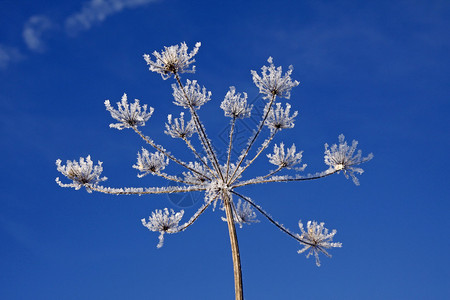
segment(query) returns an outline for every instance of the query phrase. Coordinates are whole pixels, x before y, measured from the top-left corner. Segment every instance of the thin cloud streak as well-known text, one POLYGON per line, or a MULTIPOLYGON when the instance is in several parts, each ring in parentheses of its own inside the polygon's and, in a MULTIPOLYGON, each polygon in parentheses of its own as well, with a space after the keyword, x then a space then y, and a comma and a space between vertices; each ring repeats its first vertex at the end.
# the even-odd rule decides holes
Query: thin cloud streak
POLYGON ((158 1, 156 0, 92 0, 89 2, 85 3, 80 11, 68 17, 65 22, 66 31, 69 35, 74 36, 80 32, 90 29, 94 25, 103 22, 106 18, 123 10, 129 8, 135 8, 150 3, 158 1))
POLYGON ((24 28, 22 35, 25 43, 30 50, 38 52, 45 52, 45 45, 42 39, 42 35, 46 32, 52 29, 54 26, 50 20, 47 16, 38 15, 33 16, 25 23, 24 28))
POLYGON ((16 48, 3 45, 0 44, 0 69, 6 69, 10 63, 13 63, 21 61, 24 57, 24 55, 16 48))

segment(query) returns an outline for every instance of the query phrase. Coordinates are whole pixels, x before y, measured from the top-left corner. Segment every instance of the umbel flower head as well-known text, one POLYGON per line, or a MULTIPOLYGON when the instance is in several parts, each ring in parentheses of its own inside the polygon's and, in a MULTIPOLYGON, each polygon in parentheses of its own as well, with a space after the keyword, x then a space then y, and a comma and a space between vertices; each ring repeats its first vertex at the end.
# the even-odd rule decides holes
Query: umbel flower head
POLYGON ((294 125, 294 120, 298 113, 296 110, 291 116, 290 111, 291 106, 288 102, 285 109, 282 108, 281 103, 276 103, 276 107, 270 111, 265 123, 270 129, 271 131, 284 129, 289 128, 293 128, 295 124, 294 125))
MULTIPOLYGON (((280 146, 274 145, 274 154, 266 154, 269 159, 270 163, 274 164, 280 168, 285 168, 289 169, 296 165, 297 165, 301 162, 302 156, 303 151, 296 153, 296 148, 294 143, 288 150, 287 148, 287 153, 285 153, 284 144, 285 143, 281 143, 280 146)), ((295 168, 296 170, 301 171, 305 169, 306 165, 306 164, 299 168, 295 168)))
POLYGON ((173 138, 183 138, 181 139, 189 138, 195 131, 195 125, 193 120, 192 119, 188 122, 185 124, 184 116, 184 112, 180 112, 180 118, 177 118, 173 119, 171 114, 168 115, 168 123, 164 124, 166 128, 165 133, 169 135, 173 138))
POLYGON ((189 108, 191 107, 197 109, 207 102, 211 100, 211 91, 206 91, 205 87, 201 88, 199 84, 198 84, 196 80, 190 81, 188 79, 186 84, 183 88, 176 84, 171 85, 173 89, 174 104, 181 106, 185 108, 189 108))
POLYGON ((143 173, 138 175, 138 177, 142 177, 150 173, 158 173, 162 170, 169 164, 169 160, 164 154, 159 152, 151 153, 146 149, 142 148, 142 154, 138 152, 137 164, 132 166, 138 170, 143 173))
POLYGON ((84 186, 85 186, 87 191, 91 193, 92 191, 90 186, 94 186, 99 182, 107 180, 107 177, 100 177, 103 170, 102 166, 102 162, 98 161, 98 165, 94 166, 92 161, 90 155, 88 155, 85 160, 82 156, 79 161, 80 162, 67 160, 66 165, 61 165, 61 160, 59 159, 56 160, 57 170, 65 176, 73 181, 72 183, 68 184, 64 184, 56 177, 56 182, 62 187, 72 187, 77 190, 84 186))
POLYGON ((109 99, 104 102, 106 109, 110 112, 112 117, 120 122, 115 124, 110 124, 110 128, 116 128, 120 130, 124 128, 131 128, 137 126, 144 126, 146 121, 150 118, 153 113, 154 109, 151 107, 149 107, 149 111, 147 113, 147 105, 140 106, 138 98, 134 100, 136 101, 132 104, 127 104, 127 96, 125 93, 122 97, 121 102, 117 102, 118 110, 115 110, 110 104, 109 99))
POLYGON ((345 140, 345 137, 342 133, 339 137, 339 145, 335 144, 329 148, 328 144, 325 144, 325 154, 324 158, 325 162, 332 170, 339 171, 343 171, 346 178, 348 179, 350 174, 355 185, 359 185, 359 181, 355 174, 356 173, 361 174, 365 171, 363 169, 355 166, 368 161, 373 158, 373 154, 371 153, 366 157, 362 158, 362 151, 360 150, 357 151, 356 155, 354 155, 358 142, 354 139, 350 147, 345 140))
POLYGON ((185 42, 179 44, 181 45, 176 45, 164 48, 160 53, 156 51, 153 52, 153 56, 155 57, 155 61, 151 61, 150 55, 144 53, 144 58, 149 66, 149 70, 161 74, 162 78, 165 80, 171 77, 172 74, 187 73, 195 73, 195 65, 190 69, 187 68, 196 61, 193 58, 197 53, 201 44, 200 42, 197 42, 193 50, 188 54, 187 52, 188 48, 185 42))
POLYGON ((166 207, 164 210, 155 210, 148 219, 147 223, 145 219, 141 219, 142 224, 150 230, 156 232, 160 232, 159 241, 157 248, 161 248, 163 246, 164 238, 164 233, 176 233, 177 231, 178 225, 184 214, 184 211, 182 210, 179 212, 175 213, 173 209, 168 210, 166 207))
POLYGON ((276 96, 288 99, 290 98, 290 92, 292 88, 298 86, 299 82, 295 80, 293 82, 290 76, 291 76, 293 69, 293 65, 289 66, 289 70, 282 77, 282 67, 275 68, 272 57, 269 57, 267 61, 270 65, 268 66, 264 66, 261 68, 262 72, 262 76, 258 75, 257 71, 251 71, 255 85, 259 88, 260 93, 264 94, 266 99, 269 99, 276 96))
POLYGON ((243 92, 243 97, 241 97, 241 93, 236 93, 235 87, 231 86, 220 106, 220 108, 225 112, 225 116, 235 118, 237 119, 240 118, 250 117, 253 105, 247 105, 247 93, 243 92))
POLYGON ((307 222, 307 228, 306 232, 301 221, 299 221, 299 225, 301 232, 300 239, 306 242, 303 248, 298 251, 299 254, 309 250, 307 257, 314 255, 316 260, 316 265, 320 266, 319 252, 323 252, 326 256, 331 257, 331 255, 325 250, 334 247, 342 247, 342 244, 337 242, 332 242, 333 237, 338 232, 334 229, 331 233, 328 233, 328 229, 324 227, 324 223, 323 222, 319 224, 315 221, 312 222, 310 221, 307 222))

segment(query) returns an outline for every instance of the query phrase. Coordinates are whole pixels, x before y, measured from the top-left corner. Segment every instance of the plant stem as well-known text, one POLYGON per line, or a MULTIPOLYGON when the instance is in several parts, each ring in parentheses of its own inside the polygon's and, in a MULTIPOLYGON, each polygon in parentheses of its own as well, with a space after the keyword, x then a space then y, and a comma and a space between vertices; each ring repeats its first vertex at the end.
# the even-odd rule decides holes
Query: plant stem
POLYGON ((229 195, 225 192, 223 192, 223 197, 224 205, 226 213, 228 227, 230 239, 232 253, 234 274, 235 292, 235 300, 243 300, 243 287, 240 257, 238 242, 236 232, 232 209, 230 200, 229 195))

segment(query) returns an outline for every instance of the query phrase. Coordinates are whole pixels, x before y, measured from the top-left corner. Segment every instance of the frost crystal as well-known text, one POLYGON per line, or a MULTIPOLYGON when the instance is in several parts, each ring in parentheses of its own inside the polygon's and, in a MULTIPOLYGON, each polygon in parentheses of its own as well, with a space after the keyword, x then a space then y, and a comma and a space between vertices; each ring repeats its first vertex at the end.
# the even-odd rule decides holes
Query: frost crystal
MULTIPOLYGON (((285 153, 284 147, 284 143, 281 143, 280 146, 274 145, 274 154, 266 154, 272 164, 276 165, 281 168, 285 168, 289 169, 301 162, 303 150, 295 154, 296 150, 295 144, 292 145, 291 148, 287 149, 287 153, 285 153)), ((306 163, 301 167, 295 170, 304 170, 306 163)))
POLYGON ((319 252, 323 252, 326 256, 331 257, 331 255, 325 250, 334 247, 342 247, 342 244, 337 242, 332 242, 333 237, 338 232, 334 229, 331 233, 328 233, 328 229, 324 227, 324 223, 323 222, 319 224, 315 221, 312 222, 310 221, 307 222, 307 231, 305 231, 303 225, 301 221, 299 221, 299 225, 301 232, 300 239, 305 241, 304 246, 298 253, 303 253, 308 250, 307 258, 312 255, 314 255, 316 260, 316 265, 320 267, 319 252))
POLYGON ((189 162, 188 167, 198 172, 191 172, 193 171, 187 172, 183 172, 184 179, 185 181, 193 184, 194 185, 203 185, 208 181, 207 177, 211 176, 210 172, 205 168, 203 164, 197 162, 191 163, 193 162, 189 162))
POLYGON ((78 190, 83 186, 85 186, 88 192, 92 192, 90 187, 95 185, 102 181, 106 181, 107 177, 100 177, 103 170, 102 166, 102 162, 98 161, 98 165, 94 166, 92 161, 89 154, 86 159, 80 158, 79 162, 67 160, 66 165, 61 165, 61 160, 59 159, 56 160, 57 170, 65 176, 74 182, 70 184, 64 184, 56 177, 56 182, 62 187, 72 187, 78 190))
POLYGON ((143 173, 138 175, 138 177, 142 177, 150 173, 158 173, 165 168, 169 164, 169 160, 164 154, 159 152, 151 153, 146 149, 142 148, 142 155, 138 152, 137 164, 132 167, 138 170, 143 173))
POLYGON ((281 108, 281 103, 276 103, 276 108, 272 109, 269 113, 268 117, 265 123, 271 130, 271 131, 284 129, 287 128, 293 128, 294 126, 294 120, 298 113, 296 110, 290 117, 290 110, 291 106, 288 102, 285 109, 281 108))
POLYGON ((161 74, 162 78, 165 80, 171 77, 172 74, 187 73, 195 73, 195 65, 191 69, 187 69, 191 64, 195 62, 193 58, 197 53, 201 44, 200 42, 197 42, 193 50, 189 54, 187 53, 188 47, 184 42, 179 45, 174 45, 169 47, 165 47, 160 53, 156 51, 153 52, 153 56, 155 57, 155 61, 151 61, 150 55, 144 53, 144 58, 149 66, 149 70, 161 74))
MULTIPOLYGON (((324 223, 308 222, 306 232, 300 222, 301 235, 293 233, 271 217, 263 208, 238 191, 245 186, 267 183, 296 182, 320 179, 342 171, 347 178, 351 176, 354 182, 359 184, 355 174, 364 172, 358 165, 371 159, 373 155, 362 158, 361 151, 356 152, 357 141, 353 141, 352 145, 348 146, 343 135, 339 136, 339 145, 325 146, 325 162, 329 167, 325 170, 303 175, 281 175, 276 173, 291 169, 302 172, 307 164, 301 164, 302 151, 297 152, 294 144, 289 148, 283 143, 274 146, 273 153, 267 154, 267 150, 277 133, 283 129, 294 127, 294 120, 298 114, 297 110, 291 113, 291 105, 278 103, 277 97, 289 99, 292 88, 298 86, 299 82, 290 78, 293 71, 292 65, 283 75, 282 67, 275 67, 271 56, 268 60, 268 65, 261 68, 262 72, 251 71, 253 80, 265 100, 265 106, 259 120, 253 118, 252 122, 239 126, 240 119, 251 116, 252 105, 247 102, 247 93, 237 93, 234 86, 230 87, 220 105, 226 117, 232 118, 228 134, 229 140, 226 148, 219 152, 208 135, 199 115, 199 108, 211 99, 212 94, 194 80, 187 80, 183 86, 181 73, 191 73, 195 72, 194 59, 201 44, 197 43, 190 53, 185 42, 165 48, 161 52, 154 51, 152 56, 145 54, 144 58, 150 70, 161 75, 163 79, 173 78, 173 103, 186 109, 176 118, 169 114, 164 133, 174 138, 180 138, 194 156, 192 161, 184 161, 173 154, 140 130, 152 115, 154 108, 139 104, 137 98, 133 104, 129 104, 125 93, 115 109, 107 99, 104 103, 112 118, 119 122, 109 126, 117 129, 130 128, 148 145, 157 152, 151 153, 143 148, 137 155, 137 162, 132 166, 138 171, 138 177, 142 177, 150 173, 176 184, 165 184, 159 187, 110 187, 102 186, 98 183, 107 179, 101 176, 102 169, 101 162, 94 166, 90 157, 82 158, 78 161, 68 161, 66 166, 61 166, 61 160, 56 160, 57 170, 74 182, 65 185, 56 177, 56 182, 61 186, 79 189, 83 186, 90 192, 94 191, 112 195, 141 195, 203 192, 206 200, 185 224, 178 225, 184 213, 166 209, 153 211, 147 222, 143 218, 142 222, 149 230, 160 232, 158 248, 162 246, 165 233, 174 233, 183 231, 190 226, 210 207, 215 208, 217 204, 225 211, 233 253, 235 282, 240 282, 240 266, 238 245, 234 226, 257 222, 256 211, 279 229, 305 246, 298 253, 309 251, 307 257, 314 255, 319 266, 319 252, 327 253, 325 249, 342 246, 332 242, 335 230, 330 233, 323 227, 324 223), (245 172, 262 155, 267 155, 269 162, 278 167, 258 175, 258 168, 252 173, 245 172), (244 146, 241 133, 238 129, 247 128, 252 123, 257 126, 244 146), (180 167, 171 174, 163 172, 170 161, 180 167), (198 143, 192 143, 190 138, 195 133, 198 138, 198 143), (248 173, 256 176, 247 177, 248 173), (243 146, 238 150, 235 146, 243 146)), ((241 290, 240 300, 243 298, 242 289, 236 286, 236 291, 241 290)))
POLYGON ((249 203, 247 202, 243 202, 239 199, 237 204, 235 207, 235 213, 234 218, 235 216, 235 222, 237 222, 240 226, 242 229, 242 224, 248 224, 260 222, 256 219, 256 214, 249 203))
POLYGON ((241 97, 241 93, 235 93, 235 87, 232 86, 225 96, 223 101, 220 106, 220 107, 224 112, 226 116, 234 118, 241 118, 250 117, 253 105, 247 105, 247 93, 243 92, 243 97, 241 97))
POLYGON ((113 118, 121 123, 111 124, 110 125, 111 128, 116 128, 120 130, 124 128, 131 128, 137 126, 144 126, 146 121, 150 118, 154 110, 152 107, 149 107, 149 112, 146 112, 147 108, 147 105, 139 106, 139 100, 135 98, 135 102, 132 104, 127 104, 127 96, 125 93, 122 97, 121 102, 117 102, 118 110, 116 110, 110 105, 110 101, 106 100, 104 103, 107 109, 111 114, 113 118))
POLYGON ((205 87, 201 88, 200 87, 196 80, 190 81, 188 79, 186 85, 182 88, 176 84, 172 84, 174 100, 175 98, 174 104, 187 108, 192 107, 197 109, 211 99, 211 92, 209 91, 207 92, 205 87))
POLYGON ((178 225, 184 214, 184 211, 182 210, 179 212, 175 213, 173 209, 170 209, 170 214, 168 209, 164 207, 164 210, 155 210, 148 219, 147 223, 145 219, 141 219, 142 224, 150 230, 156 232, 160 232, 159 241, 157 248, 161 248, 163 246, 164 238, 164 233, 176 233, 177 231, 178 225))
POLYGON ((185 124, 184 117, 184 112, 180 112, 180 118, 176 118, 174 119, 173 120, 172 115, 168 115, 168 123, 164 124, 166 128, 165 133, 169 135, 173 138, 189 138, 195 131, 195 125, 193 120, 190 121, 185 124))
POLYGON ((346 178, 348 179, 350 174, 355 185, 359 185, 359 181, 355 174, 356 173, 361 174, 365 171, 363 169, 355 166, 368 161, 373 158, 373 154, 371 153, 366 157, 362 158, 362 151, 360 150, 357 151, 356 155, 354 155, 358 142, 354 139, 350 147, 345 140, 345 137, 342 133, 339 137, 339 145, 334 144, 329 148, 328 144, 325 144, 325 154, 324 159, 326 164, 331 168, 337 171, 343 171, 346 178))
POLYGON ((268 62, 271 65, 262 67, 262 77, 258 75, 256 71, 251 71, 255 85, 259 88, 260 93, 267 95, 263 98, 269 99, 276 96, 288 99, 290 98, 290 92, 292 88, 298 86, 299 82, 295 80, 293 82, 290 76, 293 70, 292 64, 287 72, 282 76, 282 67, 275 68, 272 57, 269 57, 268 62))

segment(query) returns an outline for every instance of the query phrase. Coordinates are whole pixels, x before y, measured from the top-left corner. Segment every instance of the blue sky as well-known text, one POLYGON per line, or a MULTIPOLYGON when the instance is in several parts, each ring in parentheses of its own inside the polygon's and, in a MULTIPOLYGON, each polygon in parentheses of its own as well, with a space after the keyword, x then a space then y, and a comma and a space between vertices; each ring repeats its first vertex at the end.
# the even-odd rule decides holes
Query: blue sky
MULTIPOLYGON (((276 65, 294 65, 293 78, 301 81, 288 102, 299 112, 295 128, 281 132, 275 142, 295 143, 303 152, 308 172, 323 171, 323 143, 335 143, 340 132, 359 141, 364 154, 374 152, 375 158, 363 166, 366 172, 360 177, 361 186, 356 186, 341 174, 317 181, 242 188, 241 192, 263 206, 278 221, 298 232, 297 220, 316 220, 338 230, 335 240, 343 243, 343 248, 332 250, 333 259, 323 258, 319 269, 312 260, 296 253, 301 246, 260 217, 260 223, 238 229, 246 299, 450 299, 449 185, 448 180, 450 138, 449 129, 449 34, 450 6, 448 1, 203 1, 149 0, 23 1, 1 0, 0 5, 0 124, 2 161, 0 211, 0 299, 232 299, 234 294, 231 256, 226 223, 220 220, 224 212, 208 210, 188 231, 167 237, 163 249, 156 249, 157 236, 139 223, 154 210, 166 207, 180 209, 167 196, 116 197, 57 187, 55 159, 75 159, 90 154, 94 161, 101 160, 110 186, 154 186, 167 184, 156 177, 137 178, 132 166, 143 143, 131 131, 109 129, 112 120, 103 105, 105 98, 117 103, 124 92, 155 108, 155 112, 143 131, 181 157, 191 159, 181 144, 162 133, 167 114, 182 111, 172 104, 170 80, 164 82, 158 74, 149 72, 141 55, 184 41, 191 47, 198 41, 203 42, 196 59, 197 73, 184 78, 194 78, 213 92, 213 98, 199 113, 218 150, 226 146, 220 137, 229 123, 218 106, 231 84, 257 102, 258 91, 251 81, 250 69, 257 70, 272 56, 276 65)), ((271 167, 263 157, 247 175, 263 174, 271 167)), ((185 208, 185 217, 194 213, 198 204, 185 208)))

